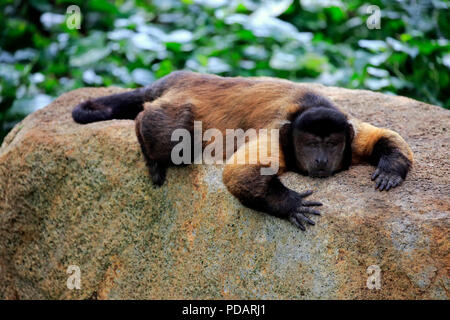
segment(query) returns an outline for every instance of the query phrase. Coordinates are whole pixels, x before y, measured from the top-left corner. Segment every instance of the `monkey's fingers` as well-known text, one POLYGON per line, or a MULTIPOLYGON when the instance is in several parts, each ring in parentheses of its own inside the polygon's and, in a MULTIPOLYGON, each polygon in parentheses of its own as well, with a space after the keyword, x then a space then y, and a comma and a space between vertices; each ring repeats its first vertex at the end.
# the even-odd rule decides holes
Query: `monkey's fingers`
POLYGON ((323 204, 321 202, 313 201, 303 201, 302 204, 304 206, 322 206, 323 204))
POLYGON ((383 191, 388 184, 390 180, 390 176, 387 174, 381 174, 376 180, 376 184, 375 188, 379 190, 379 191, 383 191))
POLYGON ((385 190, 388 191, 393 187, 393 181, 391 180, 389 180, 388 184, 386 186, 385 190))
POLYGON ((402 178, 403 177, 397 176, 394 181, 394 183, 393 187, 395 187, 399 185, 404 179, 402 178))
POLYGON ((376 178, 375 183, 375 189, 379 189, 377 190, 382 191, 381 187, 386 178, 384 175, 385 174, 381 174, 376 178))
POLYGON ((301 212, 294 214, 298 221, 302 223, 306 223, 305 222, 311 225, 315 225, 315 222, 309 218, 303 213, 299 213, 301 212))
POLYGON ((312 190, 308 190, 299 194, 300 197, 303 198, 307 197, 313 193, 313 192, 312 190))
POLYGON ((389 177, 385 176, 383 179, 382 183, 380 184, 379 189, 381 191, 385 190, 384 189, 387 185, 389 181, 389 177))
POLYGON ((373 174, 372 173, 371 179, 372 181, 380 175, 381 171, 381 170, 377 168, 373 174))
POLYGON ((303 214, 307 214, 306 213, 317 215, 321 215, 319 211, 308 207, 307 207, 302 206, 298 208, 297 207, 296 212, 303 214))
POLYGON ((304 230, 304 224, 307 223, 311 225, 315 225, 315 223, 314 221, 310 219, 302 213, 298 212, 297 212, 293 214, 292 213, 290 220, 298 227, 303 230, 304 230))
POLYGON ((400 184, 403 180, 400 176, 395 176, 397 177, 391 177, 385 189, 387 191, 391 189, 392 188, 394 188, 400 184))
POLYGON ((294 215, 292 215, 289 219, 291 223, 292 223, 296 226, 303 231, 307 230, 306 229, 302 223, 298 221, 294 215))

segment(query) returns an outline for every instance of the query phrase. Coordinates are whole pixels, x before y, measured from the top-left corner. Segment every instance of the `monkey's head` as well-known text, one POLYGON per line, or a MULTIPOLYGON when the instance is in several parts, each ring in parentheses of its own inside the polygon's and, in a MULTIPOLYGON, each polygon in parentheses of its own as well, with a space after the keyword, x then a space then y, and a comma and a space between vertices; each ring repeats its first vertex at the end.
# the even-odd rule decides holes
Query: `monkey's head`
POLYGON ((325 107, 317 107, 313 108, 309 108, 294 119, 293 124, 292 131, 296 165, 300 171, 314 177, 325 177, 341 170, 347 169, 351 162, 351 143, 353 132, 351 127, 345 115, 333 108, 325 107))

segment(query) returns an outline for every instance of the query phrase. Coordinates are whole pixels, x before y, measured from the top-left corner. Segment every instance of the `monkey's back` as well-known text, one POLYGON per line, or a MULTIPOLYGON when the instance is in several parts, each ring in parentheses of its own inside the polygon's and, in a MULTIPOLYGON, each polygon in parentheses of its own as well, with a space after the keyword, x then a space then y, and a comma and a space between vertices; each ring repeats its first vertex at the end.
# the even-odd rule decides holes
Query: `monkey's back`
POLYGON ((150 88, 152 97, 154 99, 153 103, 168 109, 187 104, 191 105, 195 121, 202 121, 203 129, 213 128, 220 129, 224 134, 226 129, 273 128, 278 126, 280 122, 288 118, 293 113, 299 109, 299 100, 306 90, 300 85, 289 81, 265 77, 258 78, 226 77, 221 77, 213 75, 200 74, 186 71, 180 71, 171 74, 155 82, 150 88))

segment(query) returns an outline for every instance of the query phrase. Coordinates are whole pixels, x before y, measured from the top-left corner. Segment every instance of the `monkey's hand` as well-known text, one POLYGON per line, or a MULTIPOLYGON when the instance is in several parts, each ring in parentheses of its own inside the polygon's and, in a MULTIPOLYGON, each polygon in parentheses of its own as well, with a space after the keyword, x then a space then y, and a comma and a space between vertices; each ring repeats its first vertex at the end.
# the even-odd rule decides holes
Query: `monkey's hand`
POLYGON ((375 181, 375 189, 377 189, 380 191, 385 190, 387 191, 397 186, 404 180, 399 173, 392 171, 386 170, 382 168, 378 167, 371 177, 372 181, 376 180, 375 181))
POLYGON ((377 127, 354 118, 349 121, 354 129, 355 135, 352 144, 352 153, 355 158, 364 159, 377 168, 372 176, 372 180, 375 180, 375 189, 383 190, 387 191, 399 185, 405 178, 410 169, 413 162, 413 154, 410 148, 404 139, 397 133, 391 130, 377 127))
POLYGON ((290 207, 288 215, 288 220, 303 231, 307 230, 305 229, 305 222, 311 225, 315 225, 315 222, 308 218, 307 214, 320 215, 319 211, 310 207, 315 206, 321 206, 322 204, 321 202, 313 201, 307 201, 303 199, 307 197, 313 193, 313 191, 309 190, 302 193, 298 193, 291 190, 289 190, 288 207, 290 207))

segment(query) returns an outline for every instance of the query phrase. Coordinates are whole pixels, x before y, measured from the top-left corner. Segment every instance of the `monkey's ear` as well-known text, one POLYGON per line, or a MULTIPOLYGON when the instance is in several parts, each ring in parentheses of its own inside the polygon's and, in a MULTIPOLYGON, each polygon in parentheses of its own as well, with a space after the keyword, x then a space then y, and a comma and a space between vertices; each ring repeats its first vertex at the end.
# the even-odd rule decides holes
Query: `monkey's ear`
POLYGON ((348 122, 349 128, 349 137, 350 141, 354 141, 353 140, 356 134, 356 131, 354 126, 351 121, 348 122))
POLYGON ((292 130, 292 122, 288 120, 286 120, 281 122, 279 130, 279 135, 282 139, 286 139, 290 138, 292 130))
MULTIPOLYGON (((280 124, 279 131, 279 136, 281 147, 284 153, 286 158, 289 158, 292 152, 293 154, 292 137, 292 125, 291 121, 285 120, 280 124)), ((289 159, 285 160, 289 162, 289 159)))

